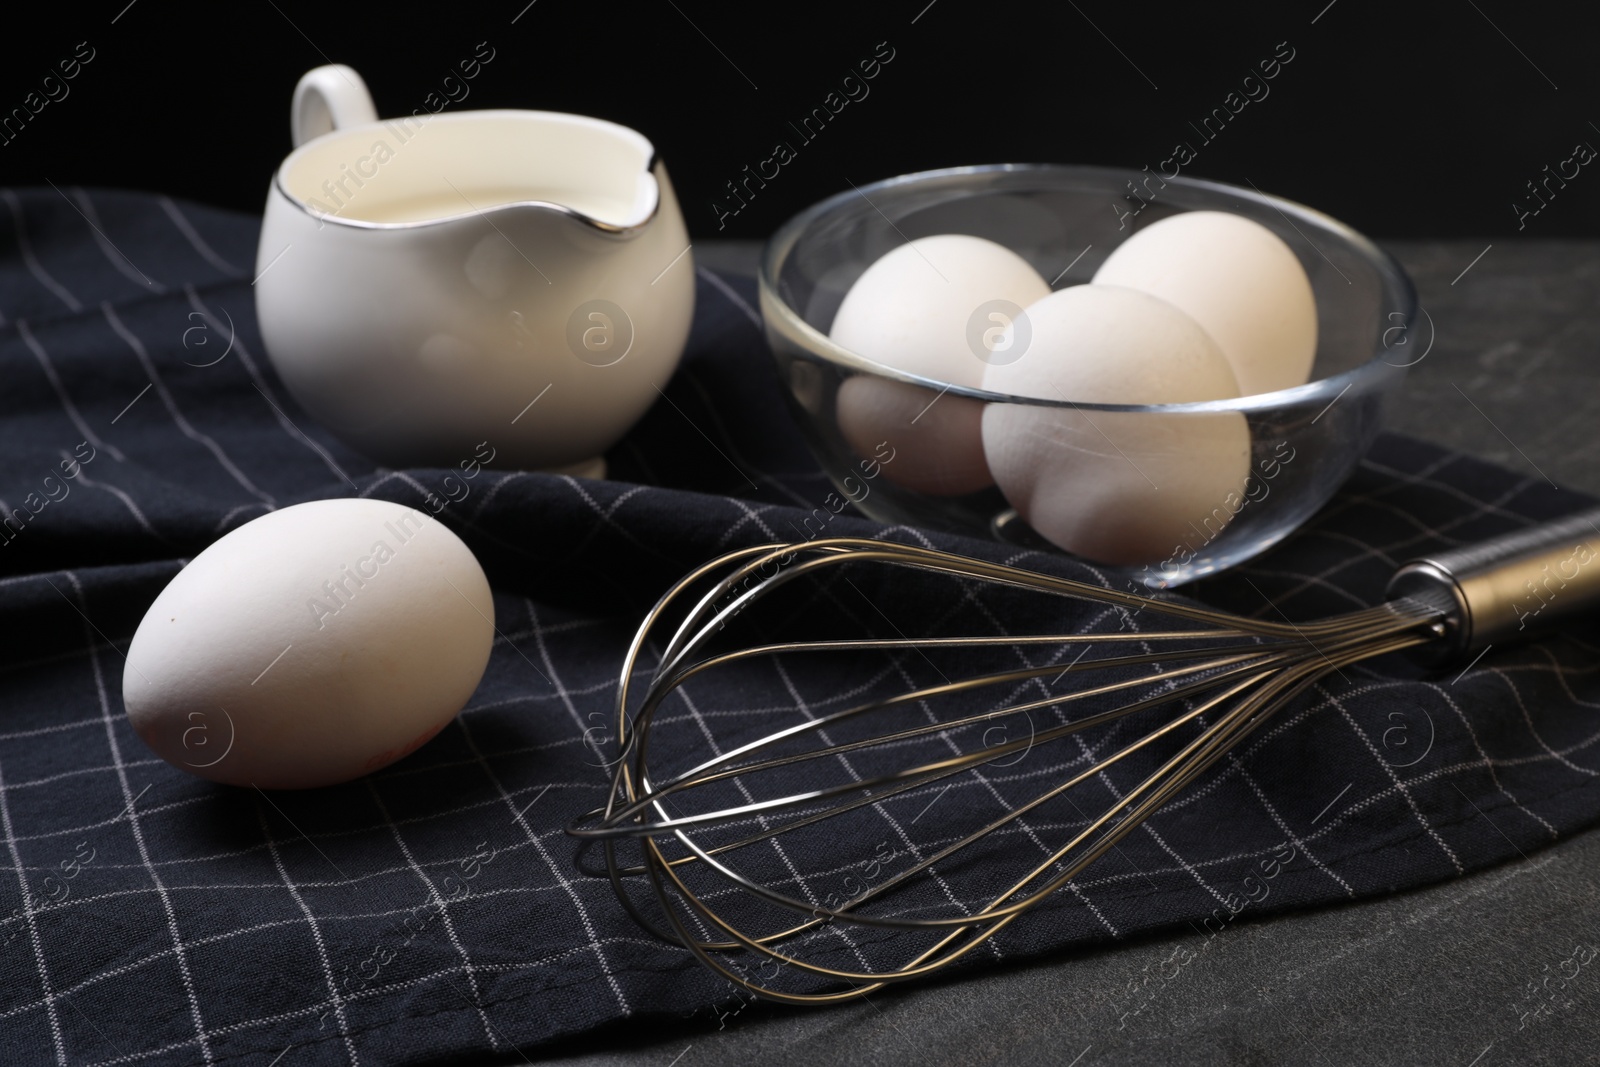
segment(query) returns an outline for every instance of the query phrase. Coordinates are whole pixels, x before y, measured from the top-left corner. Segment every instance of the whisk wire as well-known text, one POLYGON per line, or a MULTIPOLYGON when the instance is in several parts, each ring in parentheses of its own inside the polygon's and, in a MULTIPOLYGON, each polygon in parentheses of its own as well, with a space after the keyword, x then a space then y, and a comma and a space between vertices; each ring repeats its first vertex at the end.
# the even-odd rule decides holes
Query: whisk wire
POLYGON ((1026 913, 1050 899, 1224 757, 1286 704, 1344 665, 1432 640, 1439 607, 1399 601, 1306 625, 1232 616, 1180 601, 1111 589, 912 546, 837 537, 801 545, 770 544, 741 549, 695 569, 660 598, 634 637, 617 686, 617 760, 605 804, 569 829, 574 835, 601 841, 612 885, 629 914, 658 936, 687 948, 718 974, 760 996, 793 1003, 829 1003, 931 973, 964 957, 1026 913), (892 566, 1163 616, 1196 628, 1123 629, 1113 633, 939 636, 769 642, 713 653, 705 651, 736 617, 792 581, 850 564, 892 566), (968 772, 976 773, 1021 752, 1168 705, 1180 710, 1108 755, 1084 746, 1083 766, 977 827, 927 851, 912 846, 915 862, 837 904, 820 901, 797 875, 805 901, 733 865, 735 855, 827 823, 968 772), (958 651, 1030 647, 1082 648, 1068 667, 1030 665, 921 686, 806 719, 712 754, 654 783, 649 761, 657 715, 671 695, 706 673, 782 656, 958 651), (1026 871, 975 909, 946 890, 960 914, 928 914, 925 905, 884 912, 875 906, 921 883, 984 842, 997 841, 1025 819, 1097 778, 1110 788, 1108 772, 1139 757, 1155 766, 1026 871), (936 939, 901 965, 877 971, 837 967, 799 954, 817 937, 842 925, 928 934, 936 939), (973 699, 992 687, 1042 685, 1046 675, 1108 679, 945 719, 933 713, 929 701, 973 699), (852 779, 760 798, 750 790, 769 774, 826 758, 837 759, 852 779), (703 584, 708 585, 669 635, 641 700, 633 700, 633 679, 650 638, 669 610, 703 584), (749 930, 712 901, 723 895, 692 886, 690 876, 723 886, 730 900, 800 917, 766 931, 749 930), (862 774, 848 760, 938 740, 953 747, 953 755, 862 774), (995 720, 1021 714, 1029 716, 1030 736, 962 752, 953 738, 995 720), (778 969, 844 988, 780 988, 765 977, 755 982, 721 954, 743 951, 778 969), (1108 699, 1119 702, 1038 731, 1032 713, 1108 699), (746 800, 678 814, 667 807, 732 785, 746 800), (642 912, 624 882, 644 873, 670 931, 642 912), (834 742, 829 730, 882 719, 889 726, 834 742), (718 844, 697 836, 749 822, 758 830, 718 844), (642 862, 623 867, 615 851, 623 837, 639 841, 642 862), (921 705, 930 722, 895 725, 895 712, 921 705), (1084 659, 1099 644, 1116 654, 1084 659), (674 841, 684 854, 668 856, 665 842, 674 841))

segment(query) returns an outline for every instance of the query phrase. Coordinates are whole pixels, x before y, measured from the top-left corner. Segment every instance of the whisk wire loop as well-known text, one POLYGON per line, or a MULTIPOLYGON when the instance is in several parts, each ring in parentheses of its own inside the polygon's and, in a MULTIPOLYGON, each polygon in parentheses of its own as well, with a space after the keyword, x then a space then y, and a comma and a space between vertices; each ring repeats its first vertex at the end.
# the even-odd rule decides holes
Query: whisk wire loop
POLYGON ((606 803, 568 828, 573 835, 600 842, 613 888, 631 916, 659 937, 687 948, 711 969, 756 995, 791 1003, 832 1003, 927 975, 964 958, 1028 912, 1050 900, 1290 702, 1328 675, 1365 658, 1418 645, 1437 637, 1439 606, 1401 600, 1311 624, 1240 617, 1166 597, 1142 595, 894 542, 835 537, 802 544, 769 544, 740 549, 700 566, 668 590, 647 615, 628 650, 617 687, 617 755, 606 803), (734 620, 791 583, 845 565, 890 567, 1085 602, 1122 613, 1124 626, 1115 632, 775 640, 712 652, 734 620), (698 677, 792 656, 853 663, 865 654, 991 654, 1009 649, 1025 666, 941 679, 884 696, 871 696, 818 716, 801 704, 803 720, 724 747, 707 735, 714 751, 683 768, 654 776, 649 759, 662 708, 698 677), (834 852, 849 835, 836 830, 892 799, 975 774, 1006 767, 1032 748, 1077 737, 1083 753, 1059 767, 1034 795, 950 838, 915 844, 896 821, 913 863, 838 900, 820 900, 794 867, 788 842, 810 840, 812 852, 834 852), (845 929, 912 938, 905 962, 876 970, 844 967, 828 959, 853 944, 845 929), (993 850, 1012 832, 1031 835, 1047 852, 999 889, 987 884, 993 850), (1082 818, 1058 844, 1046 845, 1027 821, 1062 799, 1082 818), (955 740, 1020 714, 1029 720, 1029 736, 966 750, 955 740), (1081 739, 1098 729, 1102 749, 1134 717, 1163 708, 1173 713, 1107 754, 1081 739), (693 600, 666 640, 637 700, 635 678, 668 614, 693 600), (964 904, 947 885, 949 878, 977 871, 981 904, 964 904), (1072 795, 1098 781, 1113 799, 1086 817, 1072 795), (628 883, 642 873, 667 929, 634 898, 628 883), (1066 666, 1028 662, 1029 648, 1078 652, 1066 666), (758 875, 764 844, 789 872, 776 882, 758 875), (940 886, 954 913, 930 915, 924 886, 940 886), (1142 631, 1125 623, 1146 610, 1175 624, 1142 631), (943 743, 950 753, 892 762, 926 744, 943 743), (640 862, 624 866, 616 852, 625 839, 638 843, 640 862), (1116 792, 1107 773, 1130 768, 1139 781, 1116 792), (1031 720, 1033 712, 1054 712, 1062 721, 1039 730, 1031 720), (754 979, 735 960, 741 953, 760 963, 754 979), (805 771, 806 787, 795 787, 785 772, 805 771), (961 709, 951 717, 932 710, 948 702, 961 709), (711 799, 686 812, 675 810, 703 795, 711 799), (793 881, 806 899, 779 887, 793 881), (1044 695, 1018 698, 1030 686, 1044 695), (1076 687, 1052 691, 1065 678, 1076 687))

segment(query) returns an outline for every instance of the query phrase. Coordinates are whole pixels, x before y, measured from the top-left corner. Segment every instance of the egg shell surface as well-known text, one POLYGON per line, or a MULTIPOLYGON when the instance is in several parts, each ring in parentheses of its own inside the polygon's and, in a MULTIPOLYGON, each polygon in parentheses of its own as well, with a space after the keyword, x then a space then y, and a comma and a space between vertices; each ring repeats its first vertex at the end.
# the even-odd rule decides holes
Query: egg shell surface
POLYGON ((838 427, 853 451, 863 458, 875 456, 881 443, 892 447, 894 459, 881 467, 885 478, 907 489, 938 496, 952 496, 976 492, 994 484, 983 453, 981 435, 982 402, 953 394, 943 394, 912 384, 857 374, 840 384, 836 398, 838 427))
MULTIPOLYGON (((1090 411, 1078 408, 992 403, 985 406, 981 430, 989 467, 1004 496, 1036 532, 1063 549, 1096 562, 1117 565, 1164 562, 1185 546, 1200 547, 1232 519, 1250 473, 1250 431, 1241 413, 1161 413, 1090 411)), ((1028 349, 1012 363, 989 367, 983 387, 1019 396, 1097 404, 1169 404, 1233 398, 1239 394, 1231 366, 1205 331, 1173 306, 1136 290, 1089 284, 1062 290, 1027 308, 1033 335, 1028 349)))
POLYGON ((1241 395, 1253 395, 1305 384, 1310 379, 1317 346, 1318 320, 1312 285, 1296 253, 1268 227, 1242 216, 1220 211, 1190 211, 1164 218, 1136 232, 1114 250, 1094 275, 1093 284, 1128 287, 1154 295, 1184 311, 1213 338, 1233 367, 1241 395))
MULTIPOLYGON (((884 365, 945 383, 974 388, 982 382, 989 346, 999 341, 1014 314, 1050 292, 1049 285, 1024 258, 994 242, 968 235, 946 234, 915 239, 881 256, 851 285, 833 320, 829 337, 846 349, 884 365)), ((960 495, 992 485, 982 454, 978 403, 959 396, 863 375, 842 383, 837 411, 841 433, 860 456, 871 456, 871 446, 886 441, 895 449, 896 461, 883 469, 885 477, 899 485, 934 495, 960 495)))
POLYGON ((123 676, 123 699, 132 727, 158 756, 180 768, 215 781, 264 788, 307 788, 345 782, 389 764, 419 747, 446 726, 471 696, 486 667, 495 634, 490 586, 470 548, 435 519, 399 503, 353 498, 307 502, 268 513, 226 534, 195 557, 157 596, 133 636, 123 676))

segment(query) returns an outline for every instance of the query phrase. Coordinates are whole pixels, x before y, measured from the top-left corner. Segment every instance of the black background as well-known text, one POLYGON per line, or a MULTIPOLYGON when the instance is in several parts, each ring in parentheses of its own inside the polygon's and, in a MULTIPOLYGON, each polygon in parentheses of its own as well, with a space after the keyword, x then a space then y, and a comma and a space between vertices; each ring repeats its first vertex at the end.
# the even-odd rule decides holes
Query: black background
MULTIPOLYGON (((666 159, 695 237, 763 237, 786 217, 823 196, 898 173, 966 163, 1044 161, 1157 167, 1183 139, 1200 150, 1185 174, 1245 183, 1313 205, 1375 236, 1508 236, 1520 232, 1515 203, 1537 207, 1524 188, 1586 141, 1600 146, 1595 39, 1584 4, 1516 4, 1503 0, 1302 0, 1215 5, 1088 1, 1024 4, 963 0, 717 5, 701 0, 400 5, 254 0, 217 4, 117 0, 8 11, 0 38, 0 114, 8 114, 85 40, 96 57, 0 151, 0 185, 114 186, 157 191, 259 212, 273 168, 289 148, 287 108, 298 75, 329 60, 351 64, 366 77, 383 117, 415 110, 482 41, 495 51, 456 108, 521 107, 590 113, 643 131, 666 159), (862 100, 848 104, 811 144, 800 143, 787 126, 821 102, 882 41, 895 51, 862 100), (1208 145, 1187 126, 1218 106, 1283 41, 1295 59, 1208 145), (780 138, 797 147, 798 156, 721 230, 711 202, 724 183, 767 157, 780 138)), ((1585 168, 1520 230, 1523 237, 1600 236, 1600 176, 1585 168)))

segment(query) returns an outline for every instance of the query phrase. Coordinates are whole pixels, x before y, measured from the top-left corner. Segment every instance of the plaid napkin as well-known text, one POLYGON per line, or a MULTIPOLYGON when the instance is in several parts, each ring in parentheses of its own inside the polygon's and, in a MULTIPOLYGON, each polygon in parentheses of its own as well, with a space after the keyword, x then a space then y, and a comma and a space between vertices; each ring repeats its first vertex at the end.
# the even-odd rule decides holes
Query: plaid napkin
MULTIPOLYGON (((308 793, 263 794, 197 780, 152 757, 126 723, 119 697, 123 655, 146 606, 187 560, 223 533, 274 507, 353 493, 421 506, 447 472, 380 469, 326 433, 292 403, 262 353, 250 286, 258 221, 161 197, 55 188, 0 192, 0 671, 0 1060, 8 1064, 265 1064, 418 1063, 507 1055, 634 1016, 693 1017, 710 1029, 736 1004, 730 986, 634 924, 565 825, 604 799, 617 671, 640 614, 682 572, 736 546, 791 537, 832 490, 799 438, 768 365, 749 282, 700 270, 693 335, 682 368, 658 403, 611 455, 608 482, 489 469, 439 515, 479 554, 495 588, 498 637, 484 682, 456 723, 408 759, 352 784, 308 793)), ((1014 924, 969 964, 979 967, 1183 923, 1212 932, 1242 917, 1390 892, 1516 858, 1593 822, 1600 809, 1598 630, 1586 624, 1438 675, 1390 659, 1344 669, 1295 703, 1043 909, 1014 924)), ((1515 529, 1586 504, 1575 495, 1413 440, 1387 436, 1315 521, 1264 557, 1185 592, 1242 614, 1311 619, 1374 603, 1394 566, 1410 555, 1515 529)), ((779 678, 736 672, 691 684, 663 719, 725 738, 930 681, 932 663, 887 655, 779 678)), ((959 583, 946 588, 863 571, 853 583, 801 601, 791 622, 824 633, 841 608, 868 633, 878 604, 918 633, 994 633, 1104 626, 1101 616, 959 583)), ((998 812, 1085 764, 1090 748, 1054 744, 1015 765, 901 795, 870 810, 855 835, 868 857, 926 849, 958 813, 998 812)), ((843 514, 827 532, 898 538, 1098 582, 1103 576, 1063 558, 908 528, 886 528, 843 514)), ((860 869, 819 851, 796 856, 784 890, 822 902, 860 869)), ((903 959, 894 937, 837 934, 839 958, 870 966, 903 959)), ((1076 823, 1040 814, 1015 846, 1040 855, 1076 823)), ((980 904, 982 880, 946 894, 949 907, 980 904)), ((1132 786, 1133 772, 1104 775, 1102 801, 1132 786)), ((1063 649, 1012 652, 1043 664, 1063 649)))

